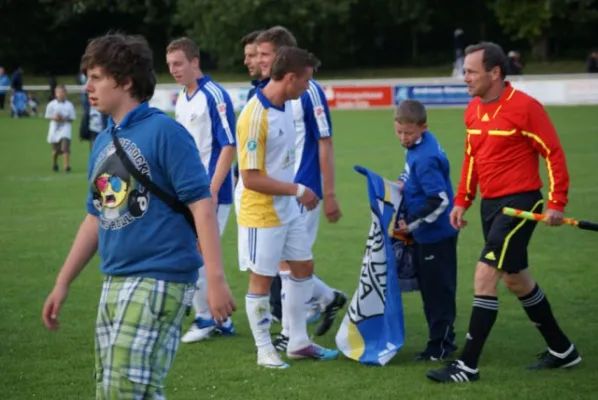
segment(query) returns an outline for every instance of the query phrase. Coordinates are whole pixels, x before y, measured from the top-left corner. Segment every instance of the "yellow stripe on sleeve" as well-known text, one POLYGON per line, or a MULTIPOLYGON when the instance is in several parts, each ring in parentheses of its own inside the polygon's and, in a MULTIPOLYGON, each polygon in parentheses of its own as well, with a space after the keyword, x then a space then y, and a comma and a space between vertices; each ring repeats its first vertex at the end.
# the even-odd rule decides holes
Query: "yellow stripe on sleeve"
POLYGON ((253 169, 265 171, 266 167, 265 159, 266 143, 268 128, 268 116, 267 111, 260 102, 255 99, 248 103, 239 119, 237 126, 237 136, 239 152, 239 168, 242 170, 248 170, 253 169))
POLYGON ((466 201, 472 201, 473 199, 471 195, 471 182, 473 173, 474 163, 474 157, 470 156, 467 174, 466 185, 466 201))
POLYGON ((466 201, 472 201, 473 199, 471 188, 471 182, 473 174, 474 164, 475 160, 472 154, 472 150, 470 138, 470 135, 477 135, 481 134, 481 130, 477 129, 467 129, 467 147, 466 152, 469 157, 469 161, 466 179, 466 201))
POLYGON ((549 200, 553 201, 553 195, 555 187, 555 182, 554 178, 552 165, 550 157, 551 153, 550 150, 543 140, 537 135, 530 132, 522 131, 522 135, 526 136, 536 141, 544 150, 546 154, 545 159, 546 164, 548 173, 549 181, 549 191, 548 196, 549 200))

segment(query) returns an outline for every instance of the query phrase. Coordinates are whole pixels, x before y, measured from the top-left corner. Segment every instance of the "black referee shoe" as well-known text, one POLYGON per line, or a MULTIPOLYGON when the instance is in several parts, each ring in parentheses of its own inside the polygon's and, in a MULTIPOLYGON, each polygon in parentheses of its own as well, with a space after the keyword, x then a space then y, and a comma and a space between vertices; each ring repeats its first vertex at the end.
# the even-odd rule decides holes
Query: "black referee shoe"
POLYGON ((450 363, 441 369, 428 371, 426 375, 432 381, 439 383, 463 383, 476 381, 480 379, 478 369, 474 369, 468 368, 461 360, 457 360, 450 363))
POLYGON ((548 350, 538 355, 539 361, 535 364, 526 368, 530 370, 551 369, 555 369, 559 368, 563 369, 572 367, 580 363, 582 359, 574 346, 573 345, 571 350, 567 356, 561 358, 553 354, 548 350))

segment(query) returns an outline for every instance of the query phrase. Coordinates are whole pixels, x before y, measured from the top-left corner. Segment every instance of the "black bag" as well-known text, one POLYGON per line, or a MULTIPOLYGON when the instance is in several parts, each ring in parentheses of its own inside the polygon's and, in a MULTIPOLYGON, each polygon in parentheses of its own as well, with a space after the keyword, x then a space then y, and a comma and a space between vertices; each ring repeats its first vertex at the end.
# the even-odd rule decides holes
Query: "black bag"
POLYGON ((414 246, 397 239, 391 239, 391 241, 396 260, 396 266, 398 274, 400 289, 402 293, 419 291, 420 290, 418 282, 418 272, 415 267, 414 258, 415 257, 414 246))
POLYGON ((171 207, 174 211, 183 215, 197 237, 197 232, 194 218, 189 208, 182 202, 178 199, 170 195, 164 191, 138 170, 133 164, 125 152, 116 134, 116 129, 112 128, 111 130, 112 140, 116 150, 116 153, 126 169, 136 180, 166 204, 171 207))
MULTIPOLYGON (((399 286, 402 293, 419 291, 418 274, 414 261, 415 255, 415 249, 412 243, 412 237, 410 234, 404 239, 392 237, 391 240, 392 247, 395 254, 397 273, 398 271, 399 286)), ((400 205, 393 224, 394 228, 398 228, 398 222, 402 219, 406 219, 406 207, 403 199, 400 205)))

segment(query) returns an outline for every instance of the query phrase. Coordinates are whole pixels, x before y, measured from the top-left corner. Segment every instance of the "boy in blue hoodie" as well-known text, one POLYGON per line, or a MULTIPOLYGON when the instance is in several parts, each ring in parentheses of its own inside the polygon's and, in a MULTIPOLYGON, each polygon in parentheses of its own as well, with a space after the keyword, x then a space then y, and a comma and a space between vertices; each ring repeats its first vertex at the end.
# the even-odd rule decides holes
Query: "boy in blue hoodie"
POLYGON ((164 398, 163 385, 179 345, 183 318, 189 311, 199 268, 205 259, 209 302, 213 317, 220 322, 231 315, 236 308, 223 272, 218 225, 209 189, 210 182, 193 141, 184 128, 167 115, 147 105, 156 85, 152 51, 143 37, 114 34, 98 38, 90 42, 83 56, 81 66, 88 78, 85 88, 92 107, 110 116, 109 127, 97 137, 90 155, 87 212, 64 264, 43 309, 43 320, 49 329, 58 329, 58 314, 68 293, 69 286, 97 251, 101 259, 100 270, 105 275, 96 322, 96 398, 104 399, 145 398, 164 398), (196 229, 185 218, 152 193, 130 174, 116 153, 113 139, 118 140, 134 167, 164 191, 187 205, 192 214, 196 229), (200 239, 202 252, 200 256, 196 234, 200 239))
POLYGON ((414 262, 429 332, 427 347, 415 356, 417 361, 446 359, 449 354, 456 350, 454 328, 454 322, 456 317, 457 231, 450 225, 449 214, 453 206, 453 192, 450 176, 450 165, 445 153, 432 133, 427 130, 427 115, 425 107, 420 102, 413 100, 405 100, 396 107, 394 122, 395 132, 406 152, 405 167, 397 182, 402 186, 406 219, 399 221, 399 233, 412 235, 415 247, 414 262))

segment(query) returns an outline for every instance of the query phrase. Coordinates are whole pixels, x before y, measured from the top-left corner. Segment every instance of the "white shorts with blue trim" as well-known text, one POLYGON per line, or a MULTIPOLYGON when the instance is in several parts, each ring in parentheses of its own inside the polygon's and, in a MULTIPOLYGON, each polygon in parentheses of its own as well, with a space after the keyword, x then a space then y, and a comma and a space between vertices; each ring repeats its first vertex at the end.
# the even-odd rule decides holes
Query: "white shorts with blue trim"
POLYGON ((321 210, 321 206, 322 202, 320 201, 317 206, 317 207, 311 210, 307 210, 303 205, 300 205, 300 209, 303 220, 304 218, 307 234, 307 240, 311 250, 313 247, 317 238, 321 210))
POLYGON ((278 273, 280 261, 303 261, 312 260, 311 247, 303 217, 299 217, 282 226, 263 228, 257 228, 238 226, 238 244, 239 266, 241 271, 249 270, 258 275, 275 277, 278 273))

